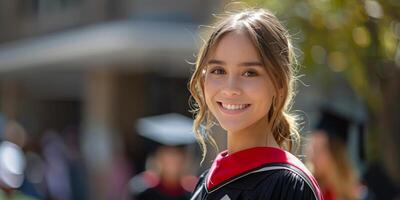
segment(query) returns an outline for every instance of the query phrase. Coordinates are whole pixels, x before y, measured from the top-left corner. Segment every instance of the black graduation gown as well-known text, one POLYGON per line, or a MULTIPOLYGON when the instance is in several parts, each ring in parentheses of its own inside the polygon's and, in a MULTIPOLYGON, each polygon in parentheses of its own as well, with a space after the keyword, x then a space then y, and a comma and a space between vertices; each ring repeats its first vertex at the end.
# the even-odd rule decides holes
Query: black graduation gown
POLYGON ((192 195, 191 200, 293 200, 323 200, 322 196, 320 192, 319 187, 315 180, 305 168, 298 159, 289 153, 279 149, 267 147, 259 147, 245 150, 238 155, 232 154, 230 158, 224 158, 224 152, 219 155, 211 168, 200 176, 199 181, 192 195), (257 161, 261 157, 265 158, 257 161))

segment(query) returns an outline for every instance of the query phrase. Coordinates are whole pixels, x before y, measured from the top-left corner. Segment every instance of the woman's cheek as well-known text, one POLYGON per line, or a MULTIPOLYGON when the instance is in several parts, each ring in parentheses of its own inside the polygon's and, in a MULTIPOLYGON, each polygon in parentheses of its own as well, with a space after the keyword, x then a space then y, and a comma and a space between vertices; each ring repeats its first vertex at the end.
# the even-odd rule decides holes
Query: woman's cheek
POLYGON ((206 103, 208 106, 209 107, 213 105, 211 105, 212 99, 212 97, 215 96, 217 88, 216 87, 218 86, 215 80, 214 80, 210 78, 206 78, 204 85, 204 90, 206 103))
POLYGON ((222 81, 211 77, 207 77, 205 81, 205 85, 204 85, 206 93, 213 93, 218 90, 218 87, 221 87, 222 83, 222 81))
POLYGON ((257 93, 258 94, 265 92, 265 93, 269 93, 269 89, 268 85, 265 81, 261 80, 254 80, 250 81, 244 81, 242 84, 243 87, 246 91, 247 92, 251 94, 257 93))

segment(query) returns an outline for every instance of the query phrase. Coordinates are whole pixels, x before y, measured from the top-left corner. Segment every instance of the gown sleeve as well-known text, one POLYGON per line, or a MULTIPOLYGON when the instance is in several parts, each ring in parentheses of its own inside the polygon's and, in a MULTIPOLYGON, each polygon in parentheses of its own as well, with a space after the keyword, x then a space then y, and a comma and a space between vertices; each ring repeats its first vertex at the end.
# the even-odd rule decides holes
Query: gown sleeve
POLYGON ((257 186, 255 193, 259 194, 257 199, 262 200, 268 199, 281 200, 315 200, 315 197, 312 191, 311 186, 308 185, 305 180, 297 174, 293 172, 286 170, 279 170, 272 173, 257 186))

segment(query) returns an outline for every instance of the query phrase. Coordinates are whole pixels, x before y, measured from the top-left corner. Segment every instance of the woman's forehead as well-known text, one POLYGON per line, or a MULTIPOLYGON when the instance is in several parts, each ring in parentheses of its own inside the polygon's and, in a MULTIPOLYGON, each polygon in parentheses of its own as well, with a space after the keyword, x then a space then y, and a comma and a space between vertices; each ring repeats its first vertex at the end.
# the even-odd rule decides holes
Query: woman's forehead
POLYGON ((240 61, 260 61, 260 55, 257 49, 250 38, 247 34, 243 32, 239 32, 235 31, 236 32, 230 32, 220 37, 219 41, 215 43, 215 45, 211 47, 210 56, 208 56, 208 60, 215 59, 219 60, 240 61))

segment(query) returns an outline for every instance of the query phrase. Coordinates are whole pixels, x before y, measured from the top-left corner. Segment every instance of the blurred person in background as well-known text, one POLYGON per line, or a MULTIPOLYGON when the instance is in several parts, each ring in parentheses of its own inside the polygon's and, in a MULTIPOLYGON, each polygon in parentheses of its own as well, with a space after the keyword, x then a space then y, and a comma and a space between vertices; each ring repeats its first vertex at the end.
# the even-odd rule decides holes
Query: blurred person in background
POLYGON ((0 199, 23 200, 30 200, 35 199, 40 197, 39 193, 37 189, 27 177, 26 171, 29 166, 27 164, 27 157, 24 152, 24 149, 26 145, 28 140, 28 136, 24 128, 21 124, 16 121, 12 120, 5 120, 1 127, 1 138, 2 142, 0 144, 0 199))
POLYGON ((21 148, 17 145, 11 142, 7 141, 0 142, 0 200, 34 200, 36 199, 25 194, 19 190, 24 180, 24 171, 26 166, 26 162, 24 154, 21 148))
POLYGON ((80 131, 78 126, 70 125, 63 129, 62 133, 61 133, 65 147, 66 160, 68 165, 69 176, 71 188, 71 196, 73 200, 85 200, 89 198, 87 193, 88 189, 88 184, 86 166, 84 163, 83 158, 81 151, 79 137, 80 131))
POLYGON ((129 186, 131 192, 135 200, 188 200, 197 180, 189 169, 191 158, 189 151, 190 145, 195 144, 195 139, 191 130, 192 124, 192 119, 175 113, 161 115, 143 118, 138 120, 137 127, 139 135, 150 141, 150 148, 154 149, 150 156, 148 157, 146 166, 147 170, 137 175, 131 179, 129 186))
POLYGON ((348 155, 347 144, 347 140, 349 132, 350 121, 344 117, 329 110, 322 110, 322 116, 315 130, 311 134, 308 148, 306 150, 309 161, 314 174, 321 187, 325 200, 352 200, 359 199, 359 185, 356 171, 353 167, 348 155))
POLYGON ((51 199, 62 200, 72 200, 72 193, 68 162, 67 157, 67 149, 65 144, 59 133, 51 130, 46 131, 41 139, 42 150, 42 154, 45 162, 45 175, 46 187, 48 191, 48 194, 51 199))

